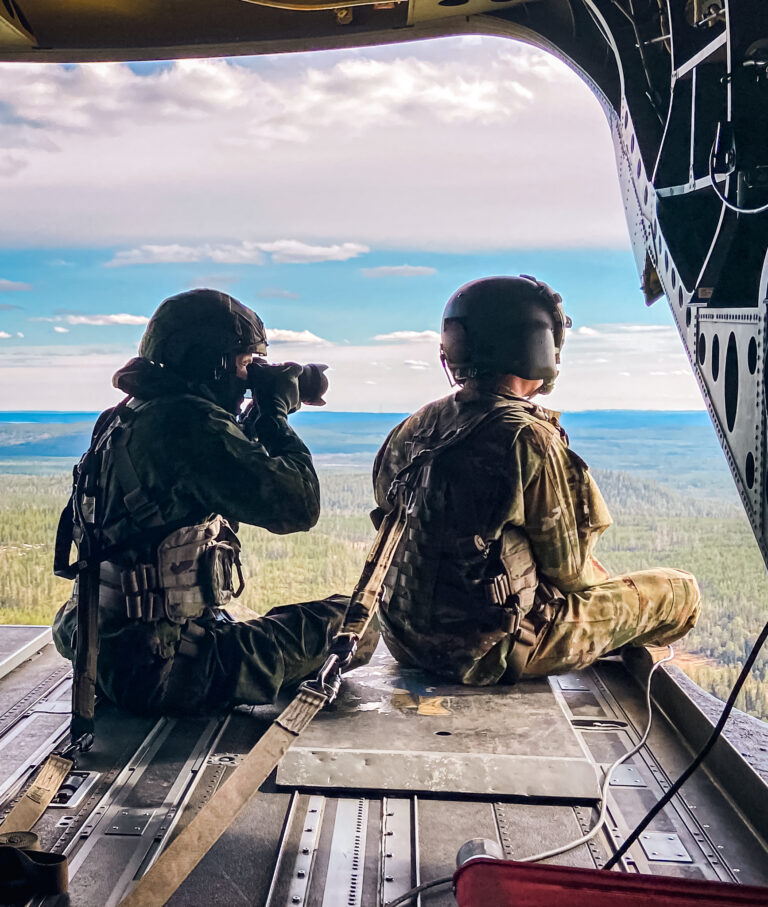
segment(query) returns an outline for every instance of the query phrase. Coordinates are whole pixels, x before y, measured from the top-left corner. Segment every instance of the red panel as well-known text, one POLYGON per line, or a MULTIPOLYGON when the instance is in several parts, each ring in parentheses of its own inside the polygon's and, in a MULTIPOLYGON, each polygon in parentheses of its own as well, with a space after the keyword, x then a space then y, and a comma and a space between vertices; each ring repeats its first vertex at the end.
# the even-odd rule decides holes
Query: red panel
POLYGON ((700 907, 704 904, 714 907, 753 907, 768 906, 768 888, 683 879, 549 865, 530 864, 481 858, 469 861, 454 874, 458 907, 641 907, 700 907))

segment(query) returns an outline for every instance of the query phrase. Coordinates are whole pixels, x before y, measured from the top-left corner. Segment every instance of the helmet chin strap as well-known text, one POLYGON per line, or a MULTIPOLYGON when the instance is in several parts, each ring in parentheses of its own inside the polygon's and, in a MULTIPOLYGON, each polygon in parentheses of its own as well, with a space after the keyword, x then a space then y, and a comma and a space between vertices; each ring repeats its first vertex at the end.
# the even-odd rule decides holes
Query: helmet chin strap
POLYGON ((223 354, 219 366, 214 371, 212 380, 204 383, 206 387, 214 397, 217 403, 232 414, 238 415, 248 388, 248 383, 246 379, 238 377, 236 373, 236 361, 233 354, 223 354))
POLYGON ((440 346, 440 358, 441 364, 449 383, 449 386, 452 388, 458 385, 458 383, 454 377, 447 363, 447 360, 442 345, 440 346))
POLYGON ((235 375, 228 373, 213 383, 213 387, 209 386, 217 401, 222 407, 234 415, 238 415, 245 396, 248 385, 247 381, 235 375))

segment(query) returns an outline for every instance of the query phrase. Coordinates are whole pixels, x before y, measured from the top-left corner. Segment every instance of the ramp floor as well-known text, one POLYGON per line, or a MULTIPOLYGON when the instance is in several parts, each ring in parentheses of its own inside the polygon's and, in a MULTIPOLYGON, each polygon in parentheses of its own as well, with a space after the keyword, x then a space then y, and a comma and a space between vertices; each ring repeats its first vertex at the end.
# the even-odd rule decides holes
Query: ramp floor
MULTIPOLYGON (((595 669, 505 691, 479 692, 442 687, 412 673, 399 671, 382 652, 367 673, 349 677, 339 708, 322 714, 281 772, 266 783, 171 901, 173 905, 248 904, 269 907, 378 907, 420 883, 452 873, 458 848, 470 838, 485 837, 497 842, 506 857, 518 859, 576 838, 592 825, 597 813, 594 797, 568 766, 586 765, 593 785, 606 766, 638 740, 645 720, 642 688, 621 661, 601 662, 595 669), (353 769, 316 776, 317 751, 349 759, 353 769), (536 775, 529 759, 539 760, 544 769, 535 790, 515 781, 515 764, 536 775), (494 767, 483 776, 497 785, 496 767, 508 790, 483 789, 478 772, 467 768, 476 759, 494 767), (439 777, 439 765, 447 759, 461 766, 439 777), (384 755, 366 767, 372 753, 384 755)), ((43 848, 69 854, 71 907, 116 905, 165 844, 215 793, 277 713, 277 708, 240 709, 229 715, 179 720, 136 717, 100 704, 96 745, 80 761, 60 803, 51 806, 36 827, 43 848)), ((623 871, 768 885, 765 829, 758 826, 766 784, 745 765, 726 764, 696 775, 630 850, 623 871), (716 768, 748 785, 758 819, 749 823, 716 768)), ((0 680, 0 816, 10 809, 47 753, 67 734, 70 670, 44 639, 40 648, 0 680)), ((606 829, 591 842, 555 859, 563 865, 602 867, 621 839, 689 761, 691 755, 677 729, 694 727, 691 715, 668 722, 659 710, 649 743, 618 772, 610 787, 606 829)), ((449 887, 422 894, 422 907, 456 904, 449 887)))

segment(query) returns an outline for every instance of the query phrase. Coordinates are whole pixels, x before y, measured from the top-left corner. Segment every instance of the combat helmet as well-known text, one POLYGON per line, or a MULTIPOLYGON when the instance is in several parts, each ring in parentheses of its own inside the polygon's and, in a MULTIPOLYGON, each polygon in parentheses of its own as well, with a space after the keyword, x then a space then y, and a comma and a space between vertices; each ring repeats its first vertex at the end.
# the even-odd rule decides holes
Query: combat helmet
POLYGON ((441 360, 457 382, 462 383, 468 379, 513 374, 525 379, 544 379, 538 393, 551 393, 557 374, 566 328, 571 326, 571 320, 564 312, 561 297, 546 284, 529 275, 492 277, 475 280, 459 288, 448 301, 443 314, 441 333, 441 360))
POLYGON ((195 289, 169 297, 162 302, 151 318, 140 343, 139 355, 172 370, 190 382, 208 384, 217 382, 234 373, 236 356, 245 353, 265 356, 267 345, 266 332, 262 321, 257 314, 236 299, 220 291, 209 289, 195 289))

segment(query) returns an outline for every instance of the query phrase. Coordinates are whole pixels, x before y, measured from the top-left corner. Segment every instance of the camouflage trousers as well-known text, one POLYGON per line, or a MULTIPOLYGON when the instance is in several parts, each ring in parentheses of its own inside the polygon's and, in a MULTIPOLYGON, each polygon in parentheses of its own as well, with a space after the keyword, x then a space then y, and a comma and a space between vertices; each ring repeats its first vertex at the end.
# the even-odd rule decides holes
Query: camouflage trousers
MULTIPOLYGON (((100 694, 122 708, 140 714, 195 715, 222 711, 241 704, 254 705, 272 703, 283 688, 293 688, 323 665, 334 637, 341 629, 350 599, 336 594, 326 599, 276 607, 265 615, 246 620, 234 620, 222 613, 187 621, 183 628, 163 620, 155 624, 139 622, 105 623, 100 629, 98 684, 100 694)), ((73 661, 76 611, 70 603, 59 611, 54 626, 54 640, 61 654, 73 661)), ((373 653, 379 634, 377 621, 360 643, 353 667, 365 663, 373 653)))
MULTIPOLYGON (((294 688, 303 680, 314 675, 325 662, 333 639, 341 629, 349 601, 347 596, 335 595, 325 599, 276 607, 263 616, 251 620, 190 622, 184 632, 159 704, 162 713, 210 712, 242 705, 259 705, 273 702, 281 690, 294 688)), ((357 667, 370 659, 378 639, 378 626, 372 626, 360 645, 351 667, 357 667)))
POLYGON ((604 582, 575 593, 569 593, 532 653, 523 676, 540 676, 567 672, 584 668, 606 653, 625 645, 667 645, 681 638, 696 624, 700 611, 700 592, 695 578, 687 572, 671 568, 659 568, 612 577, 604 582))

